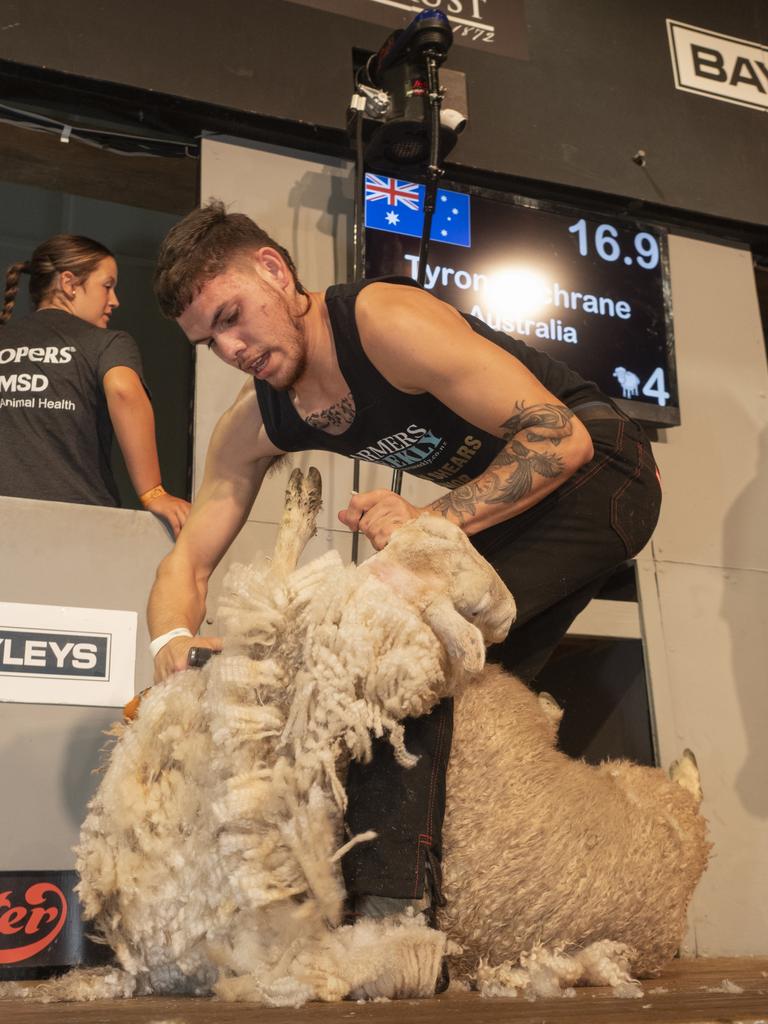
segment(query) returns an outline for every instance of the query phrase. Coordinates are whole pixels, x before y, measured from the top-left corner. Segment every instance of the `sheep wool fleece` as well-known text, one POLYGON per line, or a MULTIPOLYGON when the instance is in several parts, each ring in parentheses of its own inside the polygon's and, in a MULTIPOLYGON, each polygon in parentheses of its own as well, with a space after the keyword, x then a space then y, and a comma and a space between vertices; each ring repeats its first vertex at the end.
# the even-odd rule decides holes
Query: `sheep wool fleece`
MULTIPOLYGON (((295 470, 273 560, 230 569, 218 613, 225 650, 202 670, 187 671, 148 692, 132 725, 119 726, 106 770, 82 830, 77 863, 85 915, 115 952, 120 967, 74 972, 28 993, 42 1000, 100 999, 145 994, 215 994, 222 999, 295 1007, 309 1000, 430 996, 445 953, 453 957, 456 977, 474 977, 485 994, 552 994, 580 981, 613 985, 616 994, 637 995, 629 970, 656 971, 682 936, 686 905, 706 861, 704 822, 698 814, 698 780, 685 761, 680 785, 657 771, 619 763, 592 769, 553 750, 559 711, 495 668, 483 672, 484 646, 507 634, 515 604, 500 579, 455 526, 437 517, 421 517, 396 532, 388 546, 360 567, 344 567, 334 551, 296 569, 319 507, 319 476, 311 470, 305 479, 295 470), (416 915, 341 924, 344 892, 338 863, 347 850, 371 835, 341 839, 345 796, 337 768, 344 759, 370 757, 371 736, 388 736, 398 761, 410 763, 400 720, 427 712, 442 697, 458 690, 472 724, 459 732, 451 774, 447 824, 446 889, 450 901, 437 931, 416 915), (478 821, 495 801, 493 829, 478 821)), ((10 984, 0 996, 25 996, 24 986, 10 984)))

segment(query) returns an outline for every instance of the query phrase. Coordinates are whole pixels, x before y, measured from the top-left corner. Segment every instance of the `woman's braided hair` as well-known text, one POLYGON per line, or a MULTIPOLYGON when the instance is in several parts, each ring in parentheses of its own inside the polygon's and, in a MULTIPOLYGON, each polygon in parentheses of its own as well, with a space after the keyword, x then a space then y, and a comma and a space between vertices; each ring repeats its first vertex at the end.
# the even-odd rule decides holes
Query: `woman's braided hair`
POLYGON ((0 314, 0 324, 4 324, 10 317, 15 304, 19 288, 19 281, 22 273, 29 273, 30 269, 30 261, 17 261, 8 267, 6 275, 6 283, 3 308, 0 314))
POLYGON ((4 305, 0 318, 0 324, 7 322, 11 315, 17 298, 20 274, 26 273, 30 274, 29 293, 35 309, 56 289, 58 274, 69 270, 81 285, 104 259, 113 256, 110 250, 100 243, 84 236, 68 234, 58 234, 41 243, 34 251, 30 260, 14 262, 7 270, 4 305))

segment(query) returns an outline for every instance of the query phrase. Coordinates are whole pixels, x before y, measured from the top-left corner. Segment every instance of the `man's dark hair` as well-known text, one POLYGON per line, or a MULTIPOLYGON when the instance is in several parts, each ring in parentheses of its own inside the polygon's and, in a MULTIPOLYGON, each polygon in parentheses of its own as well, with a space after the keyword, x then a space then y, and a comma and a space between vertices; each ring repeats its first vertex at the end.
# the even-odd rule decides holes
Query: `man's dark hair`
POLYGON ((267 246, 280 253, 292 275, 297 291, 303 295, 307 293, 299 281, 294 263, 288 251, 277 243, 247 215, 239 213, 228 213, 223 201, 211 199, 208 204, 191 212, 171 229, 161 244, 154 281, 154 288, 161 310, 167 317, 176 319, 181 316, 207 282, 227 269, 235 256, 267 246))

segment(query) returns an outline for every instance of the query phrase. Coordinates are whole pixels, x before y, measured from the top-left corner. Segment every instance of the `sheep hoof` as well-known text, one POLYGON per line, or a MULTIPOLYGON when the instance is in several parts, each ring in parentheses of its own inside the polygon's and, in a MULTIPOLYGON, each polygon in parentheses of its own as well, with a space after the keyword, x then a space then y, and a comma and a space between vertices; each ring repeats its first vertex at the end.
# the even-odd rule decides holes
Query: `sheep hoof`
POLYGON ((292 470, 286 490, 285 506, 275 545, 272 567, 274 573, 287 575, 294 571, 306 545, 315 532, 315 522, 322 503, 322 491, 320 474, 316 468, 310 467, 305 476, 299 468, 292 470))
POLYGON ((679 784, 685 789, 690 792, 698 804, 702 801, 703 794, 698 767, 695 756, 691 750, 686 747, 680 759, 675 761, 670 767, 669 774, 671 779, 679 784))
POLYGON ((291 509, 299 510, 306 515, 314 517, 321 507, 322 491, 320 472, 314 467, 310 467, 305 476, 299 468, 295 468, 291 473, 286 490, 286 510, 291 509))

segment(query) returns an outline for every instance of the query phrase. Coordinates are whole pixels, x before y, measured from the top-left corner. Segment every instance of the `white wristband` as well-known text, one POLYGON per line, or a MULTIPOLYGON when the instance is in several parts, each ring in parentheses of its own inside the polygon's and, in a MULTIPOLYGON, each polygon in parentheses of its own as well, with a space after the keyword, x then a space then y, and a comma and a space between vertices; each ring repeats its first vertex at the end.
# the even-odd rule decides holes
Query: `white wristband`
POLYGON ((192 637, 193 635, 191 631, 185 627, 173 629, 157 637, 150 642, 149 647, 150 653, 153 659, 154 659, 162 648, 172 639, 179 636, 192 637))

